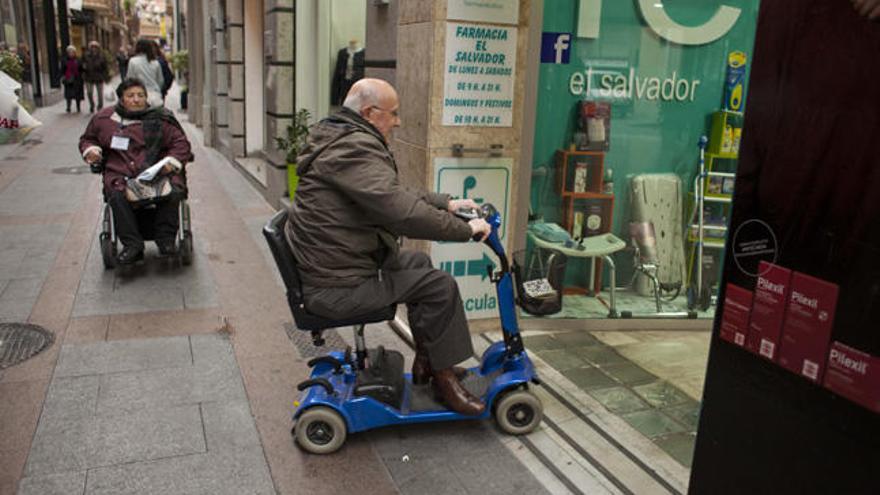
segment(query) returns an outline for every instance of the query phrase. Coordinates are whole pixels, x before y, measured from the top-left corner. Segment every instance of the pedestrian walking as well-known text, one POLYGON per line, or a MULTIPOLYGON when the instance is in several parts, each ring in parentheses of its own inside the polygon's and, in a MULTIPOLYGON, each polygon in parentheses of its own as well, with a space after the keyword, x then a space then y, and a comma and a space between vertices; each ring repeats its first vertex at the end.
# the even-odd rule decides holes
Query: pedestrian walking
POLYGON ((82 65, 85 84, 90 106, 90 113, 95 113, 95 101, 94 92, 97 91, 97 110, 103 109, 103 95, 104 83, 108 78, 109 73, 106 60, 101 47, 97 41, 91 41, 88 46, 88 50, 83 56, 83 61, 82 65))
POLYGON ((76 109, 78 113, 81 111, 81 102, 84 98, 84 91, 82 73, 79 59, 77 57, 76 48, 72 45, 67 47, 64 57, 61 61, 62 82, 64 86, 64 95, 66 102, 66 111, 68 114, 71 110, 71 102, 76 100, 76 109))
POLYGON ((161 67, 159 63, 156 59, 156 45, 152 40, 142 39, 137 42, 135 50, 135 56, 131 57, 128 62, 127 78, 132 78, 137 79, 143 83, 148 93, 148 102, 150 106, 163 106, 162 91, 164 80, 161 67))
POLYGON ((164 52, 161 47, 157 45, 157 60, 159 63, 161 68, 164 81, 162 88, 162 95, 163 103, 164 105, 164 100, 174 80, 174 75, 170 67, 164 52))
POLYGON ((127 77, 127 71, 129 58, 128 53, 128 49, 126 45, 121 45, 115 56, 120 77, 123 82, 127 77))

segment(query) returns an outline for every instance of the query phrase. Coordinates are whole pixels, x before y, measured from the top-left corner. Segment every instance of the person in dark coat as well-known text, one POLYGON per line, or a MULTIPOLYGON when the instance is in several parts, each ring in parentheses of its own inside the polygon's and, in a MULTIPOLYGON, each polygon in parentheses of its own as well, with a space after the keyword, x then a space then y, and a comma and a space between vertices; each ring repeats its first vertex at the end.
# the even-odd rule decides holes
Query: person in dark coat
POLYGON ((436 391, 451 409, 463 414, 480 415, 486 405, 462 386, 460 379, 463 370, 454 365, 474 355, 460 292, 453 276, 433 267, 429 256, 423 252, 400 250, 397 240, 402 235, 417 239, 466 242, 474 236, 485 238, 491 231, 488 223, 480 218, 464 222, 451 213, 462 207, 478 207, 472 199, 453 200, 449 195, 408 188, 401 183, 389 143, 393 128, 399 126, 397 93, 388 82, 369 78, 355 82, 344 102, 344 108, 315 126, 303 151, 297 158, 299 182, 284 232, 297 260, 306 309, 320 316, 336 319, 355 317, 377 311, 396 303, 405 303, 416 346, 412 375, 413 384, 424 385, 431 380, 436 391))
POLYGON ((64 95, 66 102, 66 112, 71 112, 71 102, 76 100, 76 111, 81 112, 81 103, 84 98, 84 91, 81 65, 76 53, 76 48, 72 45, 68 46, 60 64, 60 69, 62 76, 62 82, 64 86, 64 95))
POLYGON ((86 90, 90 106, 90 113, 95 112, 95 98, 92 93, 97 92, 97 110, 103 109, 103 95, 104 83, 108 78, 109 73, 106 60, 101 47, 97 41, 90 41, 88 50, 83 56, 82 64, 83 70, 83 76, 86 86, 86 90))
POLYGON ((161 47, 157 45, 157 59, 161 68, 163 79, 161 91, 163 102, 174 80, 174 74, 171 69, 164 52, 161 47))
POLYGON ((79 148, 85 161, 96 170, 102 172, 105 198, 113 211, 116 231, 124 247, 116 259, 121 266, 143 260, 144 243, 133 207, 126 197, 127 179, 135 177, 150 166, 167 157, 171 163, 161 173, 169 175, 174 192, 164 201, 157 204, 154 227, 156 243, 162 256, 176 253, 176 234, 178 230, 178 205, 186 190, 184 166, 193 159, 190 144, 180 125, 171 112, 160 107, 156 108, 147 106, 147 90, 141 81, 130 78, 122 82, 117 89, 118 102, 116 106, 102 110, 95 114, 79 141, 79 148))
POLYGON ((125 80, 127 77, 128 59, 129 59, 127 47, 121 45, 115 56, 119 73, 121 80, 125 80))

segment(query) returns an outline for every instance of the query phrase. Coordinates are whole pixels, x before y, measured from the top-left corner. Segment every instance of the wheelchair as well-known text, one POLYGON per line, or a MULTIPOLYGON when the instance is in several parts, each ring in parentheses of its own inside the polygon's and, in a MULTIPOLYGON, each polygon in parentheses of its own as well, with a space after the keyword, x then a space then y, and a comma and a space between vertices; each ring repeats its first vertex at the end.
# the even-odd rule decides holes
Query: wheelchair
MULTIPOLYGON (((192 234, 190 209, 185 196, 179 200, 178 211, 178 229, 176 235, 177 253, 171 257, 175 258, 183 265, 191 265, 193 258, 194 247, 192 234)), ((103 205, 102 228, 99 238, 101 255, 105 269, 112 269, 116 267, 116 259, 119 243, 116 233, 113 212, 105 197, 103 205)), ((144 241, 155 241, 154 220, 157 209, 155 203, 135 208, 135 214, 137 218, 138 227, 144 241)))

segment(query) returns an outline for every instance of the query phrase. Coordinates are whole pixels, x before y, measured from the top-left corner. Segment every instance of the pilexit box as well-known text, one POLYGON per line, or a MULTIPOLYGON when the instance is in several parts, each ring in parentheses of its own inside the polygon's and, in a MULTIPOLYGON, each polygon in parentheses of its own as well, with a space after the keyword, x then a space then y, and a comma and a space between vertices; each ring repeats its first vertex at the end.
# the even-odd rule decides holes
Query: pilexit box
POLYGON ((821 383, 832 328, 838 294, 838 285, 794 271, 791 281, 791 288, 783 326, 779 359, 780 366, 816 382, 821 383))
POLYGON ((773 361, 777 358, 777 352, 785 313, 785 309, 791 281, 791 270, 761 260, 759 267, 759 276, 754 296, 747 341, 747 348, 751 351, 773 361))
POLYGON ((744 348, 748 334, 749 318, 753 295, 752 292, 735 285, 728 283, 726 289, 722 319, 720 327, 720 336, 722 339, 740 346, 744 348))
POLYGON ((835 393, 851 400, 875 412, 880 413, 880 358, 871 355, 835 341, 831 346, 828 356, 827 369, 824 380, 824 386, 835 393))

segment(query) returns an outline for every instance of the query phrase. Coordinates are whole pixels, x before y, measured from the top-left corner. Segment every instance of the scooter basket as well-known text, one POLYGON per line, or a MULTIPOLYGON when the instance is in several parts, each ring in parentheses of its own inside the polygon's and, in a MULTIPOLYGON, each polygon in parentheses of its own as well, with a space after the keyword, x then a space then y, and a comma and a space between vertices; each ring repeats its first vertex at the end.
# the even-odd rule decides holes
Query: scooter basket
POLYGON ((513 258, 513 271, 517 297, 517 304, 526 312, 535 316, 544 316, 559 312, 562 308, 562 287, 564 279, 567 257, 561 252, 550 249, 535 248, 529 251, 523 250, 515 252, 513 258))

